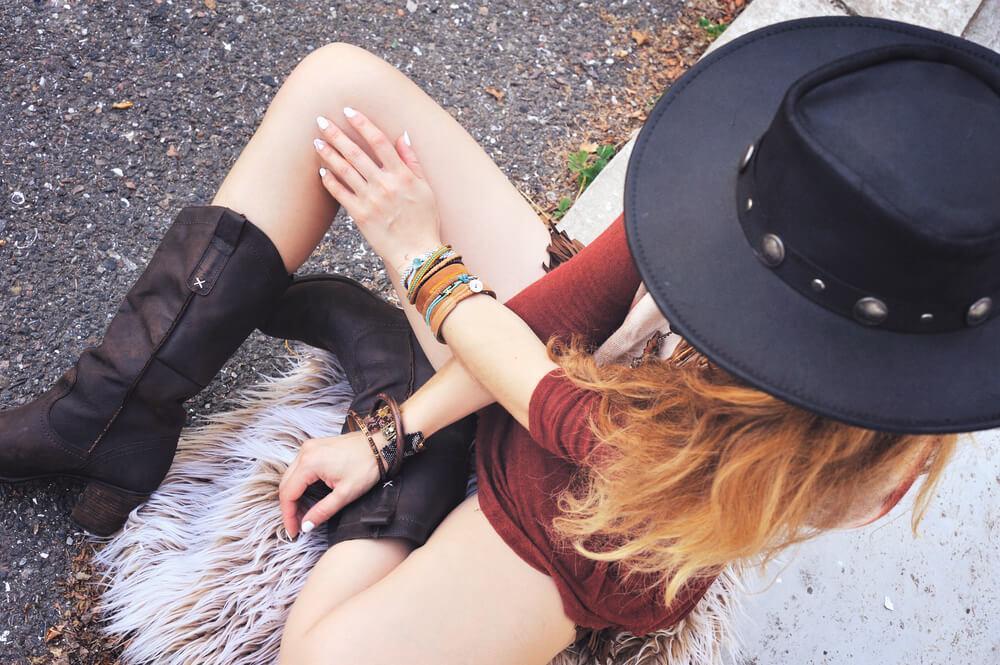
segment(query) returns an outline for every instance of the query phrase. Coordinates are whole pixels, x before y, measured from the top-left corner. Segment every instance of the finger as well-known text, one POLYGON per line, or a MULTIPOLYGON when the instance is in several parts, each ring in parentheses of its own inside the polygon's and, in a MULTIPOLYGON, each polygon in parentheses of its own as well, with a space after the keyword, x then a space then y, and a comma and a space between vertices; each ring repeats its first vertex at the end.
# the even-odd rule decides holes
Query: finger
POLYGON ((307 533, 317 526, 326 522, 340 510, 350 502, 350 497, 347 491, 346 492, 342 485, 333 488, 332 492, 311 507, 302 518, 302 532, 307 533))
POLYGON ((324 140, 339 152, 366 180, 370 181, 377 176, 380 169, 362 149, 352 140, 333 122, 322 116, 318 116, 316 120, 324 140))
POLYGON ((353 217, 357 213, 351 212, 359 209, 359 201, 357 196, 351 189, 347 187, 330 171, 324 167, 319 168, 319 175, 323 185, 327 190, 353 217))
POLYGON ((343 111, 348 120, 358 131, 371 148, 382 165, 383 169, 394 172, 399 172, 403 165, 391 142, 386 136, 365 114, 350 107, 344 107, 343 111))
POLYGON ((316 138, 313 144, 326 168, 334 174, 356 194, 362 191, 367 183, 360 173, 338 152, 322 139, 316 138))
POLYGON ((408 132, 404 131, 404 134, 397 139, 396 144, 396 148, 404 165, 412 171, 419 178, 424 179, 424 173, 422 164, 412 146, 408 132))
POLYGON ((297 502, 309 484, 319 479, 317 475, 303 464, 298 464, 290 468, 290 473, 286 472, 286 476, 283 480, 283 485, 279 487, 279 503, 285 528, 292 538, 297 536, 300 525, 297 516, 297 502))

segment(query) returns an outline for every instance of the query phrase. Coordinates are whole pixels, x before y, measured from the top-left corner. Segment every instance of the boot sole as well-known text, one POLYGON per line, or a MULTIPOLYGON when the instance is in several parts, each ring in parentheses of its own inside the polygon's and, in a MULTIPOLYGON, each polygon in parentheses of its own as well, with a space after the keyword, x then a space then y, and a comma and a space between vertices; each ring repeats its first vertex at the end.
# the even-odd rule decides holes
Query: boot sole
POLYGON ((34 476, 16 478, 0 476, 0 482, 16 484, 32 481, 63 478, 86 481, 87 485, 71 512, 70 517, 75 524, 94 535, 102 537, 111 536, 121 529, 132 510, 148 500, 150 494, 137 493, 86 477, 69 474, 43 474, 34 476))

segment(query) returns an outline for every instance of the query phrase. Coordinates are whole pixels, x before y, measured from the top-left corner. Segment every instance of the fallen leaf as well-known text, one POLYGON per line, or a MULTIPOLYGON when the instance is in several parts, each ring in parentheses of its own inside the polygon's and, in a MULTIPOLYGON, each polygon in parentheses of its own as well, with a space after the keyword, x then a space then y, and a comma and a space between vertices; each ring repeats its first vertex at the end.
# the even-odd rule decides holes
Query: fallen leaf
POLYGON ((491 86, 487 86, 483 89, 489 94, 496 98, 498 101, 502 101, 505 94, 505 92, 491 86))
POLYGON ((45 642, 50 642, 56 639, 62 635, 62 627, 52 626, 47 629, 44 639, 45 642))
POLYGON ((124 101, 115 102, 111 105, 113 109, 122 110, 128 109, 133 107, 133 102, 128 100, 122 100, 124 101))
POLYGON ((166 153, 168 157, 177 157, 179 154, 177 147, 173 144, 170 144, 168 148, 166 153))
POLYGON ((207 9, 212 10, 216 10, 217 6, 217 1, 215 0, 204 0, 204 4, 207 9))
POLYGON ((631 32, 631 36, 636 43, 637 46, 641 46, 646 43, 649 39, 648 34, 634 28, 631 32))
POLYGON ((579 150, 592 154, 597 150, 598 146, 597 144, 591 142, 585 141, 580 144, 579 150))

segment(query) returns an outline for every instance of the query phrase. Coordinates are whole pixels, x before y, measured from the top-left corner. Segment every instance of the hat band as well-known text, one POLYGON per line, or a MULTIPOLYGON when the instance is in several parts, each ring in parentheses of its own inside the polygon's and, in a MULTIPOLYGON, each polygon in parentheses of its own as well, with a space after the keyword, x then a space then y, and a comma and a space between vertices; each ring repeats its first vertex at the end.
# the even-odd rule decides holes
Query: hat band
POLYGON ((761 202, 754 198, 754 168, 748 168, 754 161, 758 141, 747 148, 740 162, 736 188, 738 217, 743 232, 756 256, 784 282, 806 297, 828 310, 867 326, 908 333, 941 333, 957 331, 980 325, 993 318, 1000 302, 1000 292, 988 294, 966 303, 918 303, 891 297, 855 287, 816 264, 787 243, 776 230, 768 228, 768 217, 761 202))

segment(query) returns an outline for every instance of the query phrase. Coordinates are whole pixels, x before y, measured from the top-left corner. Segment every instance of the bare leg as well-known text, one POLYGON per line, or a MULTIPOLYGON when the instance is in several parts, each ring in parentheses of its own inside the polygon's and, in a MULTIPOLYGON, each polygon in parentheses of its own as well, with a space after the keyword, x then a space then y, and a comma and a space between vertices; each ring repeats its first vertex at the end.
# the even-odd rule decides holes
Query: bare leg
POLYGON ((283 645, 281 663, 300 665, 343 663, 438 665, 473 663, 480 665, 544 665, 571 643, 575 636, 574 623, 564 615, 561 598, 552 579, 520 559, 501 539, 480 511, 477 496, 472 496, 452 512, 424 545, 378 582, 339 605, 297 639, 283 645))
MULTIPOLYGON (((296 270, 317 246, 338 211, 338 203, 322 188, 317 172, 320 163, 311 142, 318 134, 314 117, 324 114, 367 150, 365 144, 341 114, 345 104, 363 112, 393 139, 407 129, 438 202, 444 240, 459 249, 469 266, 484 277, 504 301, 541 276, 549 234, 528 203, 460 124, 404 74, 373 54, 349 44, 334 43, 314 51, 299 64, 277 92, 258 129, 221 185, 213 203, 239 211, 265 232, 276 245, 289 272, 296 270)), ((299 643, 308 630, 345 601, 382 578, 409 554, 409 544, 392 540, 342 542, 330 550, 316 567, 296 602, 286 626, 285 642, 299 643)), ((424 350, 435 367, 440 367, 451 355, 447 347, 436 342, 412 306, 399 297, 424 350)), ((398 276, 390 265, 386 267, 398 293, 398 276)))
MULTIPOLYGON (((319 161, 311 142, 318 134, 314 117, 324 114, 367 150, 366 144, 342 115, 342 108, 349 105, 363 112, 392 139, 407 129, 439 205, 443 240, 456 247, 472 270, 479 272, 504 301, 541 276, 549 237, 544 225, 499 168, 453 117, 399 70, 366 50, 343 42, 324 46, 303 59, 280 88, 259 127, 220 188, 213 202, 241 212, 267 233, 278 248, 290 272, 299 267, 318 244, 339 207, 322 187, 318 175, 319 161)), ((425 352, 435 367, 439 367, 452 355, 446 346, 436 342, 414 308, 402 296, 400 300, 425 352)), ((392 267, 386 267, 398 293, 398 277, 392 267)))
POLYGON ((310 573, 306 585, 296 600, 285 625, 282 637, 283 649, 294 648, 314 625, 346 600, 374 584, 402 562, 413 548, 410 542, 403 539, 359 539, 340 542, 327 551, 310 573))

